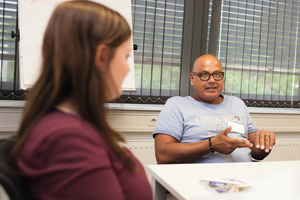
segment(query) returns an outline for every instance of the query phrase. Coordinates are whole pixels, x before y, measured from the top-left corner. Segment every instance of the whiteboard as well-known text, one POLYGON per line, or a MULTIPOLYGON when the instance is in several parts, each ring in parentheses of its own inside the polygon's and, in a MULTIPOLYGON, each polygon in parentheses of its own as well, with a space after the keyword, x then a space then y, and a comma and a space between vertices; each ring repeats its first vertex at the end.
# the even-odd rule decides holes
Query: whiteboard
MULTIPOLYGON (((57 5, 66 0, 20 0, 18 5, 19 13, 18 19, 19 19, 20 40, 19 45, 19 49, 20 55, 19 59, 20 75, 20 89, 27 89, 33 86, 37 79, 40 74, 41 61, 43 36, 47 25, 51 15, 54 9, 57 5)), ((120 13, 127 21, 131 28, 132 27, 131 6, 131 0, 94 0, 120 13)), ((130 67, 130 71, 126 77, 123 83, 122 87, 123 91, 135 91, 134 61, 132 51, 128 61, 130 67)))

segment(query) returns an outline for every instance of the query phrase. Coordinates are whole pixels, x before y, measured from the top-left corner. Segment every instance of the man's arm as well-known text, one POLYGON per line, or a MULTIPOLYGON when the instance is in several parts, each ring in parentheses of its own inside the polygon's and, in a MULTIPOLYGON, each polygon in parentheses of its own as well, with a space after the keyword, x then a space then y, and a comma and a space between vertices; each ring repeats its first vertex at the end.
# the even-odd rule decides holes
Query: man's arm
POLYGON ((248 134, 248 138, 249 140, 253 145, 253 147, 251 149, 251 154, 254 159, 261 160, 265 158, 270 152, 272 150, 274 143, 275 145, 276 138, 275 134, 272 132, 267 131, 263 130, 258 130, 260 131, 253 132, 248 134))
POLYGON ((182 163, 189 162, 197 158, 210 152, 210 148, 209 145, 208 140, 194 143, 181 143, 175 138, 169 135, 163 134, 156 134, 155 139, 155 147, 156 159, 158 164, 177 163, 182 163))
MULTIPOLYGON (((157 162, 158 164, 175 163, 180 163, 189 162, 193 160, 211 152, 208 140, 192 143, 181 143, 173 137, 165 134, 156 134, 155 139, 155 150, 157 162)), ((252 145, 247 139, 242 139, 232 138, 226 135, 231 131, 231 127, 224 130, 211 139, 211 143, 214 151, 224 154, 229 154, 237 148, 246 147, 252 147, 252 145)))

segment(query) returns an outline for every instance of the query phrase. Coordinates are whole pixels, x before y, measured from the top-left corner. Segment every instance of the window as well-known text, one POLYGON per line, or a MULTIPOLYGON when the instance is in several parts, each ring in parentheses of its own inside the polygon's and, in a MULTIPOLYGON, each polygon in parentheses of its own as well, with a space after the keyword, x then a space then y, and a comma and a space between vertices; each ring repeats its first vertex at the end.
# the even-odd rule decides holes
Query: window
POLYGON ((300 62, 299 55, 300 51, 299 35, 300 5, 299 1, 280 0, 276 1, 270 0, 252 0, 248 1, 228 0, 223 0, 221 13, 219 43, 218 44, 217 54, 224 66, 226 73, 226 83, 224 93, 241 97, 249 106, 288 107, 299 107, 299 100, 300 62))
POLYGON ((18 76, 16 68, 17 63, 16 60, 16 56, 17 36, 14 36, 14 34, 17 34, 17 0, 0 0, 0 6, 1 14, 0 12, 1 20, 0 24, 1 26, 1 50, 0 57, 1 55, 0 82, 0 99, 23 99, 25 95, 24 91, 18 91, 18 76))
MULTIPOLYGON (((133 33, 134 43, 138 45, 138 50, 134 51, 136 88, 136 92, 124 92, 118 102, 143 103, 164 103, 169 97, 178 95, 180 96, 193 95, 193 90, 190 86, 189 77, 195 59, 202 54, 209 53, 217 56, 223 64, 225 75, 225 82, 224 93, 242 98, 248 106, 265 107, 283 107, 300 108, 300 94, 299 90, 300 74, 299 46, 300 10, 300 2, 289 0, 160 0, 132 0, 133 33)), ((11 32, 17 33, 17 0, 0 0, 1 8, 1 65, 0 84, 1 94, 0 99, 21 99, 26 97, 26 92, 18 90, 18 64, 16 47, 17 43, 16 38, 11 38, 11 32)))
MULTIPOLYGON (((165 79, 165 73, 173 83, 168 85, 169 93, 163 93, 166 88, 159 84, 161 91, 156 93, 152 84, 137 84, 138 92, 122 95, 130 99, 131 95, 144 101, 160 99, 162 103, 167 98, 161 99, 161 96, 192 95, 193 91, 187 84, 187 77, 194 60, 202 54, 209 53, 216 55, 222 63, 226 74, 223 94, 234 95, 243 99, 248 106, 265 107, 299 107, 299 101, 300 95, 299 90, 300 72, 299 45, 300 2, 290 0, 233 0, 187 1, 183 2, 163 0, 152 1, 148 0, 142 5, 143 9, 141 17, 145 19, 143 23, 137 23, 137 16, 134 17, 134 23, 142 31, 145 26, 146 33, 139 31, 140 36, 145 38, 144 41, 149 42, 152 47, 156 46, 155 41, 156 29, 149 30, 147 16, 154 12, 148 7, 159 2, 166 7, 167 4, 181 3, 180 7, 176 6, 171 9, 179 8, 186 13, 180 15, 183 31, 181 36, 182 40, 181 53, 173 55, 181 57, 181 61, 174 62, 173 71, 177 67, 180 72, 169 74, 163 72, 153 73, 156 67, 145 54, 140 56, 145 60, 139 63, 144 71, 143 76, 138 75, 137 80, 149 78, 149 82, 161 83, 160 81, 165 79), (178 85, 178 81, 173 79, 180 78, 179 87, 175 87, 177 92, 172 92, 172 85, 178 85), (188 38, 194 42, 189 44, 188 38), (194 28, 187 29, 188 25, 194 28), (149 66, 149 71, 144 69, 149 66), (188 20, 190 14, 193 17, 188 20), (185 70, 186 76, 182 75, 185 70), (142 99, 145 94, 146 99, 142 99)), ((167 63, 159 62, 159 68, 163 69, 168 67, 167 63)), ((133 11, 136 16, 137 9, 136 1, 133 5, 133 11)), ((139 53, 135 52, 135 56, 140 57, 139 53)), ((152 58, 156 59, 157 55, 153 54, 152 58)), ((157 19, 153 16, 152 20, 157 19)))
POLYGON ((185 96, 194 93, 190 86, 189 75, 192 69, 193 61, 199 56, 207 52, 207 39, 209 15, 209 0, 132 0, 133 32, 134 43, 139 46, 138 50, 134 51, 134 55, 136 75, 136 92, 124 92, 118 102, 141 103, 165 103, 168 98, 172 96, 185 96))
POLYGON ((127 94, 127 98, 133 102, 156 103, 164 103, 163 98, 167 98, 171 96, 179 95, 181 64, 181 53, 183 26, 184 0, 132 0, 133 35, 134 44, 138 44, 138 49, 134 52, 135 74, 137 92, 125 93, 123 97, 126 99, 125 95, 127 94))

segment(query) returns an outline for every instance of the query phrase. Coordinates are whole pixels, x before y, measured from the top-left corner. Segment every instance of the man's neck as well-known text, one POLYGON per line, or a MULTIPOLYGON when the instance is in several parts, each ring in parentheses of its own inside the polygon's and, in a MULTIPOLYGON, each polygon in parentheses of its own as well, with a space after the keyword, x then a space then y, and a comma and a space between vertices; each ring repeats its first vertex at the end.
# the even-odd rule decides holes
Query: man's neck
POLYGON ((201 102, 214 105, 219 104, 222 102, 224 98, 222 94, 220 94, 216 99, 212 100, 206 100, 199 98, 195 97, 197 96, 192 96, 192 98, 200 102, 201 102))

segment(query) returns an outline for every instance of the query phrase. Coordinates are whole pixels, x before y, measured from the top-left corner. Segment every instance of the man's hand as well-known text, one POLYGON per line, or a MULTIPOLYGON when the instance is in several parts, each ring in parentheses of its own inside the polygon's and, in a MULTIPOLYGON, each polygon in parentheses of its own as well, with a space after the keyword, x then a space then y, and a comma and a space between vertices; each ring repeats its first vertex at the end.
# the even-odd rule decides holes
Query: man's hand
POLYGON ((219 133, 213 138, 211 140, 213 148, 216 151, 223 154, 228 154, 232 153, 236 148, 250 147, 249 148, 253 147, 249 140, 245 139, 240 139, 229 137, 228 135, 233 127, 230 126, 223 131, 219 133))
POLYGON ((272 132, 267 131, 263 130, 262 130, 249 134, 249 139, 257 149, 259 149, 264 150, 267 154, 272 149, 274 144, 275 144, 276 137, 274 133, 272 132))

